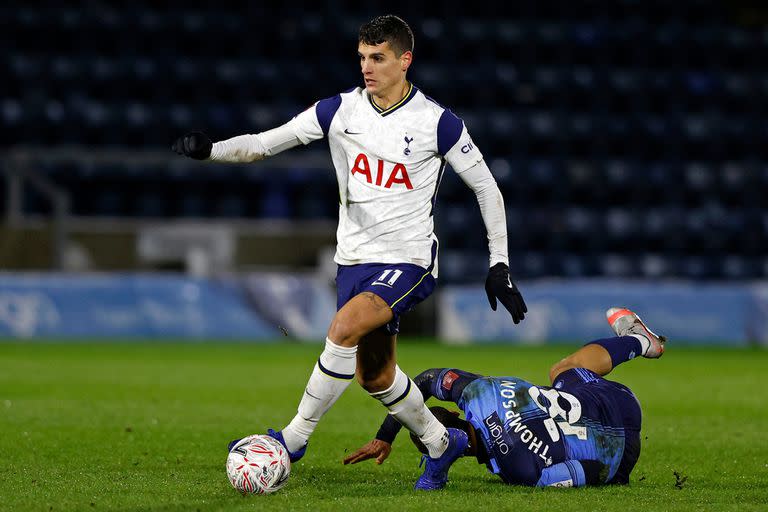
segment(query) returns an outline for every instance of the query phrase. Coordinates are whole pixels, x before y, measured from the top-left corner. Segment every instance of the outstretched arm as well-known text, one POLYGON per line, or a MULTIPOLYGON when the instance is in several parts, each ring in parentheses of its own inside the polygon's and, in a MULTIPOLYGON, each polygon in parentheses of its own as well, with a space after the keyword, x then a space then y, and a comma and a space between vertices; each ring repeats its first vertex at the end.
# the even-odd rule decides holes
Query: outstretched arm
POLYGON ((214 144, 207 135, 201 132, 191 132, 174 141, 172 148, 178 154, 201 160, 211 160, 224 162, 241 163, 257 161, 281 152, 287 149, 319 139, 327 135, 331 123, 341 103, 340 95, 318 101, 311 107, 300 113, 287 123, 276 128, 257 134, 240 135, 214 144))
POLYGON ((209 160, 234 163, 258 161, 302 144, 294 132, 290 122, 279 127, 254 135, 243 135, 213 144, 209 160))
POLYGON ((241 135, 222 141, 213 143, 207 135, 201 132, 191 132, 181 137, 175 141, 172 148, 176 153, 196 159, 233 163, 246 163, 260 160, 296 146, 302 143, 295 131, 295 119, 277 128, 256 134, 241 135))

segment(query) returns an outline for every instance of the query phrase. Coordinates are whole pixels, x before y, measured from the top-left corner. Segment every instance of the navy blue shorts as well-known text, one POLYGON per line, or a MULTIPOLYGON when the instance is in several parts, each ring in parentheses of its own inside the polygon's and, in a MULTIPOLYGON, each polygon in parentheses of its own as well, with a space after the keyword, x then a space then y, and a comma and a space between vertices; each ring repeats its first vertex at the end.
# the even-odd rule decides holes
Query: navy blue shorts
POLYGON ((585 407, 600 407, 605 418, 617 426, 623 426, 625 434, 625 445, 623 455, 616 473, 608 483, 625 484, 629 482, 629 476, 639 457, 640 451, 640 434, 642 419, 642 415, 639 401, 628 387, 616 382, 608 380, 589 370, 582 368, 573 368, 558 375, 553 384, 554 388, 568 392, 580 399, 585 407))
POLYGON ((419 303, 431 295, 435 286, 435 280, 430 270, 414 264, 377 264, 363 264, 347 266, 339 264, 336 277, 337 293, 337 310, 341 309, 350 299, 363 292, 371 292, 382 298, 392 310, 394 315, 392 320, 383 327, 386 333, 393 336, 399 332, 399 319, 400 315, 412 309, 419 303))

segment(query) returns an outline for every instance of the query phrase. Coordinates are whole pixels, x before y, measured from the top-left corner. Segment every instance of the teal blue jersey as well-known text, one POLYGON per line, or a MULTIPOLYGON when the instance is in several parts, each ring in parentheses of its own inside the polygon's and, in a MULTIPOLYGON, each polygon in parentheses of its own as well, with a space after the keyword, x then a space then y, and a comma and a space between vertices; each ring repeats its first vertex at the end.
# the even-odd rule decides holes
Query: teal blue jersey
MULTIPOLYGON (((558 375, 552 386, 538 386, 517 377, 487 377, 452 368, 434 368, 420 373, 414 381, 426 399, 431 397, 456 403, 464 412, 467 420, 474 428, 478 438, 477 453, 478 460, 487 464, 488 469, 510 484, 545 486, 578 486, 611 483, 626 483, 640 453, 641 410, 637 399, 627 387, 582 368, 570 369, 558 375)), ((375 438, 391 443, 402 426, 388 415, 375 438)))
POLYGON ((586 484, 581 460, 599 464, 601 483, 608 482, 616 475, 623 457, 625 442, 625 412, 613 397, 615 393, 632 393, 622 385, 605 380, 588 370, 576 369, 565 373, 578 373, 557 380, 554 387, 538 386, 517 377, 479 377, 465 387, 457 403, 475 429, 489 456, 488 468, 508 483, 527 485, 560 485, 577 486, 586 484))

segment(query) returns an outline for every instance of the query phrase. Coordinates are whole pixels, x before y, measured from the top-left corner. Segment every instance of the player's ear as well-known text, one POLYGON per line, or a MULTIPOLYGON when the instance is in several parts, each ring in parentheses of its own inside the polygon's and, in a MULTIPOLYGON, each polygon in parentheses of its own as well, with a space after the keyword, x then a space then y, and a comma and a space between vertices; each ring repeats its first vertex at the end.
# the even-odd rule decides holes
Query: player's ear
POLYGON ((413 55, 411 51, 406 51, 400 56, 401 68, 404 73, 409 69, 413 59, 413 55))

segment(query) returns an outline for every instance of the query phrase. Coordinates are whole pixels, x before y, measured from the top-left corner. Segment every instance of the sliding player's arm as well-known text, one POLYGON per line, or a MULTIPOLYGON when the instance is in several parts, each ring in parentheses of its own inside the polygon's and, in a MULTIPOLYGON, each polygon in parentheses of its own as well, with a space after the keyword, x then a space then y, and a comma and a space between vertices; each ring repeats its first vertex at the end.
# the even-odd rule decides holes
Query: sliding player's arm
POLYGON ((195 159, 234 163, 245 163, 257 161, 277 154, 288 149, 317 140, 327 135, 329 125, 340 104, 340 97, 336 96, 318 102, 282 126, 256 134, 240 135, 214 144, 204 132, 191 132, 177 139, 172 146, 172 150, 181 155, 185 155, 195 159))
POLYGON ((438 151, 452 167, 464 182, 476 195, 487 234, 490 255, 489 262, 489 271, 485 286, 488 299, 493 310, 497 310, 497 298, 511 314, 515 324, 523 320, 528 309, 521 294, 510 278, 508 258, 506 217, 503 197, 479 149, 475 146, 462 121, 447 109, 441 116, 438 126, 438 151))
MULTIPOLYGON (((373 458, 376 459, 377 464, 382 464, 390 454, 392 444, 402 426, 393 416, 387 415, 377 433, 374 439, 370 441, 342 460, 344 464, 353 464, 373 458)), ((414 382, 423 396, 425 402, 433 395, 434 383, 443 369, 434 368, 425 371, 421 373, 414 378, 414 382)))
MULTIPOLYGON (((449 368, 432 368, 421 373, 414 378, 414 382, 422 394, 425 402, 431 397, 446 401, 457 403, 465 386, 480 376, 471 373, 449 368)), ((374 439, 345 458, 344 464, 356 463, 367 459, 376 458, 377 464, 382 464, 390 454, 392 444, 403 426, 392 416, 387 414, 374 439)))

